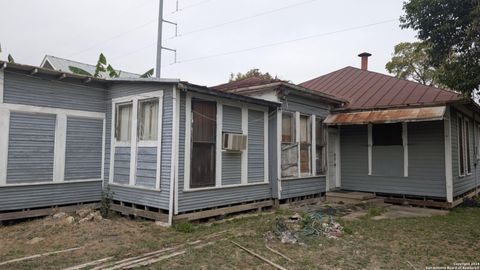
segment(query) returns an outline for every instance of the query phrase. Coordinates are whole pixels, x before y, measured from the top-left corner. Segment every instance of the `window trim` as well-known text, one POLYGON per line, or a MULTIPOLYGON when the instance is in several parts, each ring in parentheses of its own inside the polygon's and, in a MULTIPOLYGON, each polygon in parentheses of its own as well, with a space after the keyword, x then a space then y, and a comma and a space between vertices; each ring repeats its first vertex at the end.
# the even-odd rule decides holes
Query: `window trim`
MULTIPOLYGON (((20 186, 58 184, 69 184, 81 182, 100 181, 104 181, 104 158, 101 162, 101 174, 99 179, 81 179, 64 181, 65 158, 60 155, 65 152, 66 128, 66 122, 68 117, 78 117, 103 120, 103 125, 102 138, 105 138, 105 113, 66 109, 45 107, 29 105, 14 104, 6 103, 0 103, 0 128, 5 131, 6 136, 0 136, 0 187, 5 186, 20 186), (54 164, 52 181, 42 181, 29 183, 13 184, 7 184, 8 155, 8 149, 10 128, 9 124, 10 120, 10 116, 12 112, 38 113, 56 115, 56 122, 54 148, 54 164), (57 127, 61 126, 61 130, 57 127)), ((105 147, 102 147, 102 158, 105 154, 105 147)), ((104 139, 101 145, 104 145, 104 139)))
MULTIPOLYGON (((320 119, 323 125, 323 119, 319 116, 312 114, 302 113, 297 111, 279 110, 277 117, 280 117, 277 121, 278 129, 279 133, 278 138, 279 140, 277 149, 278 153, 277 157, 278 159, 278 179, 283 180, 301 179, 306 178, 326 176, 327 170, 325 166, 326 162, 326 153, 324 157, 323 161, 325 169, 323 173, 319 174, 317 173, 316 164, 316 120, 320 119), (305 115, 308 119, 308 123, 310 140, 310 156, 309 160, 310 164, 310 169, 309 173, 301 173, 301 160, 300 153, 301 149, 300 134, 300 117, 305 115), (295 144, 298 145, 297 154, 297 175, 285 177, 282 176, 282 165, 281 161, 282 149, 282 145, 291 145, 295 144), (283 141, 283 114, 292 114, 293 116, 292 122, 294 123, 294 140, 290 143, 283 141)), ((325 128, 324 131, 324 144, 323 151, 325 153, 327 145, 325 134, 325 128)))
POLYGON ((211 190, 234 187, 254 186, 256 185, 269 184, 269 165, 268 154, 269 150, 268 143, 268 108, 252 104, 239 103, 198 93, 187 92, 185 100, 185 128, 184 171, 184 179, 183 192, 190 192, 211 190), (247 141, 247 146, 246 150, 242 151, 241 166, 241 180, 240 184, 222 185, 222 157, 223 153, 222 146, 223 122, 223 105, 235 107, 242 109, 242 134, 248 136, 248 110, 255 110, 264 112, 264 137, 265 147, 264 170, 265 178, 263 182, 248 183, 248 138, 247 141), (215 186, 209 187, 194 188, 190 186, 190 181, 191 163, 189 160, 191 157, 191 148, 192 130, 191 125, 187 124, 192 122, 192 109, 191 104, 192 98, 196 98, 216 102, 217 104, 217 132, 216 155, 216 165, 215 163, 216 179, 215 186))
POLYGON ((466 149, 465 154, 465 172, 467 176, 472 175, 472 162, 471 151, 471 147, 470 128, 470 120, 466 117, 464 117, 464 134, 465 140, 464 144, 466 149))
MULTIPOLYGON (((402 126, 402 135, 401 133, 402 141, 403 154, 404 164, 403 177, 408 177, 409 175, 409 171, 408 144, 408 122, 401 122, 402 126)), ((373 124, 371 123, 367 125, 368 141, 367 143, 368 147, 368 175, 371 176, 377 176, 375 175, 374 175, 372 170, 373 166, 373 151, 372 153, 373 145, 373 124)))
POLYGON ((160 184, 161 179, 160 174, 162 146, 163 102, 163 90, 121 97, 112 99, 111 126, 110 166, 109 177, 109 184, 150 190, 161 191, 160 184), (138 129, 138 107, 140 102, 144 100, 152 99, 154 98, 158 98, 158 122, 157 141, 139 141, 137 138, 139 130, 138 129), (157 147, 157 156, 155 188, 140 186, 136 186, 137 158, 137 147, 157 147), (132 102, 132 122, 131 137, 129 142, 117 142, 115 134, 116 126, 116 112, 117 104, 127 103, 132 102), (115 147, 130 147, 130 165, 129 182, 127 185, 114 182, 115 147))

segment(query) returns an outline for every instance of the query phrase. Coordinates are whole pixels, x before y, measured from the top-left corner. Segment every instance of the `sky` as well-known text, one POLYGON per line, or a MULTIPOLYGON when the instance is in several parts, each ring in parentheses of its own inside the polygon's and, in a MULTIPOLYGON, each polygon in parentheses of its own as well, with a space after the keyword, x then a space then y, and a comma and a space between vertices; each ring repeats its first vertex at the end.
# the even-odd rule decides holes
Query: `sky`
MULTIPOLYGON (((403 13, 402 6, 403 0, 334 0, 178 0, 178 10, 176 0, 164 0, 164 19, 178 24, 178 34, 175 38, 175 27, 167 23, 163 25, 163 46, 177 50, 177 63, 173 52, 163 50, 162 55, 162 78, 178 78, 197 84, 211 86, 226 82, 231 73, 245 72, 254 67, 294 83, 299 83, 347 66, 360 67, 358 54, 365 51, 373 54, 369 61, 369 70, 386 73, 385 65, 392 56, 394 46, 399 43, 415 41, 415 32, 409 29, 400 29, 399 18, 403 13)), ((99 53, 103 52, 111 65, 118 69, 138 73, 142 73, 155 66, 159 0, 14 0, 0 0, 1 13, 0 20, 0 43, 3 51, 0 55, 0 59, 5 60, 10 53, 19 64, 39 65, 46 54, 92 64, 96 63, 99 53)))

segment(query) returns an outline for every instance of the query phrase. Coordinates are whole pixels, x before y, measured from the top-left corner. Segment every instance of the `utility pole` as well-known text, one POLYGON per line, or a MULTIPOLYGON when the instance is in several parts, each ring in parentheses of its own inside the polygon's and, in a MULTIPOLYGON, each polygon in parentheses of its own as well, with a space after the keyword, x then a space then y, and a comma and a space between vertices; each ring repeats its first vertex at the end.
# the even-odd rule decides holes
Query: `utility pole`
POLYGON ((177 29, 177 24, 163 19, 163 0, 159 0, 159 14, 158 25, 157 46, 156 68, 156 77, 159 78, 161 77, 162 50, 167 50, 171 51, 175 53, 175 63, 176 61, 176 51, 177 50, 164 47, 163 48, 162 39, 163 22, 171 24, 175 26, 175 35, 176 37, 178 32, 177 29))

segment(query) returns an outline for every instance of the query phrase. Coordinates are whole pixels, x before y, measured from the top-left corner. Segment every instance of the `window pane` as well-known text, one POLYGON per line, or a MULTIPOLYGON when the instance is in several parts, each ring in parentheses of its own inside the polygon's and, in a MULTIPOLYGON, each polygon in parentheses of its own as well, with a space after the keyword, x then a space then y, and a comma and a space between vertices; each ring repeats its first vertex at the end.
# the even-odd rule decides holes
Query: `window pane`
POLYGON ((117 141, 130 141, 131 135, 132 108, 132 104, 125 104, 121 105, 118 105, 117 108, 116 117, 117 129, 117 141))
POLYGON ((459 161, 459 165, 460 175, 464 175, 465 174, 464 157, 464 150, 463 133, 463 126, 462 119, 460 118, 458 118, 458 125, 457 127, 458 131, 458 135, 459 161))
POLYGON ((300 171, 303 175, 304 174, 310 173, 310 166, 311 154, 310 147, 312 147, 308 144, 301 144, 300 155, 300 171))
POLYGON ((315 137, 316 157, 315 156, 316 161, 316 174, 324 174, 325 170, 325 160, 324 156, 325 146, 324 139, 325 141, 324 134, 323 121, 320 119, 316 119, 315 132, 316 139, 315 137))
POLYGON ((403 145, 402 134, 402 123, 393 123, 391 124, 374 124, 372 127, 372 135, 373 145, 403 145))
POLYGON ((294 127, 293 114, 289 113, 283 113, 282 116, 282 142, 287 142, 287 143, 295 141, 294 134, 294 127))
POLYGON ((298 144, 293 144, 285 145, 286 144, 282 145, 281 160, 281 176, 284 177, 293 177, 298 176, 298 144))
POLYGON ((157 140, 158 126, 158 99, 154 99, 156 100, 142 101, 140 102, 139 129, 140 134, 139 135, 139 140, 157 140))
POLYGON ((310 142, 310 136, 311 138, 310 132, 311 128, 310 125, 309 116, 300 115, 300 141, 303 142, 310 142))

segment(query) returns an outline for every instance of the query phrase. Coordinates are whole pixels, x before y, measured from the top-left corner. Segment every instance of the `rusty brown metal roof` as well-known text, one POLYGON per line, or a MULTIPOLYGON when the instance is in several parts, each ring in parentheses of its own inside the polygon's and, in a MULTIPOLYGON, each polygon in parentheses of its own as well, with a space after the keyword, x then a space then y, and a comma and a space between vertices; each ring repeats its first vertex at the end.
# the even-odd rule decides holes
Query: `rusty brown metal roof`
POLYGON ((410 106, 417 106, 437 104, 444 104, 462 99, 461 95, 453 91, 433 87, 379 73, 352 67, 347 67, 299 84, 301 86, 330 95, 347 100, 348 104, 343 108, 348 109, 367 109, 410 106))
POLYGON ((425 107, 401 109, 395 109, 375 110, 369 111, 349 112, 333 114, 329 115, 324 121, 325 124, 330 125, 348 125, 357 124, 380 123, 407 122, 429 121, 442 120, 446 110, 446 106, 438 106, 434 107, 425 107))

